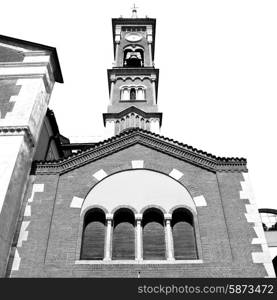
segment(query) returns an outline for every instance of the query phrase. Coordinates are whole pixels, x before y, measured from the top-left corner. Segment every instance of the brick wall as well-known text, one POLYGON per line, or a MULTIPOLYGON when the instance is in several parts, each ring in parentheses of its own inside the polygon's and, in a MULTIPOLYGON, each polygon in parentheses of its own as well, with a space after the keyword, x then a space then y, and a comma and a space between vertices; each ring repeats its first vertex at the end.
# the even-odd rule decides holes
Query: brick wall
MULTIPOLYGON (((267 276, 263 264, 253 263, 251 253, 261 251, 261 245, 251 245, 251 240, 257 236, 245 218, 245 201, 240 199, 240 183, 243 179, 241 173, 227 173, 223 172, 216 174, 141 145, 137 144, 106 157, 80 167, 61 175, 37 175, 34 184, 30 185, 26 198, 29 198, 35 185, 44 184, 44 191, 35 193, 31 204, 31 216, 26 218, 30 223, 28 227, 28 237, 18 249, 20 260, 19 269, 11 271, 10 277, 154 277, 262 277, 267 276), (69 207, 73 197, 85 198, 87 194, 98 181, 92 176, 102 168, 108 175, 132 168, 131 160, 144 160, 144 168, 168 174, 175 168, 184 174, 179 182, 186 186, 192 197, 204 195, 208 206, 197 207, 197 221, 199 229, 199 253, 204 263, 178 264, 119 265, 107 264, 75 264, 79 245, 77 241, 80 228, 80 209, 69 207)), ((22 227, 19 221, 18 228, 22 227)), ((22 211, 26 210, 23 206, 22 211)))

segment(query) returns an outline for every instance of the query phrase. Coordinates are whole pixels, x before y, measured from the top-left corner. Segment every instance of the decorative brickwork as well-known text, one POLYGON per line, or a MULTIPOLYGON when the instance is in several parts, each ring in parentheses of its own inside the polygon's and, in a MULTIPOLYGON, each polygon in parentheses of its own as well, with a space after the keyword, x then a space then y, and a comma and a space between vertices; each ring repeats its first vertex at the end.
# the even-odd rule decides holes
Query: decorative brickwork
POLYGON ((150 132, 135 128, 122 133, 105 141, 98 143, 91 149, 84 151, 66 159, 60 161, 48 162, 39 162, 35 163, 34 167, 36 174, 49 174, 64 173, 90 162, 98 160, 105 156, 129 147, 136 144, 140 144, 170 155, 182 160, 211 171, 242 172, 247 172, 246 163, 246 159, 242 158, 221 158, 196 149, 192 147, 150 132))
MULTIPOLYGON (((155 150, 151 147, 138 143, 103 156, 96 161, 89 161, 65 172, 53 174, 37 174, 35 184, 44 184, 44 193, 35 193, 32 208, 31 222, 28 228, 29 232, 27 241, 23 242, 20 252, 21 260, 19 270, 12 272, 12 277, 64 277, 137 277, 139 271, 141 277, 176 277, 263 277, 267 275, 263 264, 253 263, 251 253, 261 251, 259 245, 251 245, 251 241, 255 237, 255 233, 244 216, 245 210, 239 196, 242 177, 240 172, 212 172, 206 169, 176 158, 161 151, 155 150), (174 168, 184 175, 177 181, 185 186, 193 197, 201 196, 197 201, 199 202, 194 215, 196 229, 197 250, 200 258, 198 263, 190 260, 184 261, 144 262, 132 262, 117 263, 112 260, 101 263, 85 261, 80 262, 78 254, 80 250, 82 231, 82 222, 85 211, 81 213, 83 201, 91 191, 110 176, 119 172, 129 170, 144 170, 140 168, 134 169, 134 161, 143 161, 143 168, 169 175, 174 168), (99 181, 92 176, 100 170, 104 170, 107 176, 99 181), (31 250, 35 244, 36 250, 31 250), (30 258, 30 251, 34 254, 30 258)), ((99 144, 95 149, 101 150, 99 144)), ((176 142, 168 142, 169 146, 176 142)), ((166 213, 172 213, 172 209, 166 213)))

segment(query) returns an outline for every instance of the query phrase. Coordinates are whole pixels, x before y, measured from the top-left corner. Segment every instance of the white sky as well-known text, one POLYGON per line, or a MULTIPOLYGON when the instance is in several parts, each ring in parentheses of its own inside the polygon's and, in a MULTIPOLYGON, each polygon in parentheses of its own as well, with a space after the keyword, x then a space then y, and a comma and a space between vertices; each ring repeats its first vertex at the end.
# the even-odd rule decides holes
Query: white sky
MULTIPOLYGON (((160 69, 159 95, 158 100, 160 111, 164 113, 161 134, 178 140, 218 156, 246 157, 258 206, 277 208, 276 179, 277 161, 275 156, 277 152, 276 132, 277 66, 277 0, 177 0, 171 1, 149 0, 136 0, 139 17, 149 16, 157 19, 155 66, 160 69)), ((102 113, 106 111, 108 103, 108 90, 106 69, 112 67, 113 57, 111 17, 130 17, 133 0, 103 0, 99 1, 85 0, 74 1, 40 0, 10 0, 1 2, 1 16, 0 20, 1 34, 49 45, 57 48, 65 83, 56 85, 49 105, 54 111, 62 134, 71 137, 83 136, 83 142, 102 137, 103 131, 102 113)))

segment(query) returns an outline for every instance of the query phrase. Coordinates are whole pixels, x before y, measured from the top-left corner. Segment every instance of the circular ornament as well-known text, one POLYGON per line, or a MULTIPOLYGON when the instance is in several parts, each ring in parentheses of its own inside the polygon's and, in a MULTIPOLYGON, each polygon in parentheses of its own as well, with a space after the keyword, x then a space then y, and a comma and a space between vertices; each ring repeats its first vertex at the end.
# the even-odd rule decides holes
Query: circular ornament
POLYGON ((142 36, 140 34, 136 33, 128 33, 127 35, 126 33, 125 39, 130 42, 137 42, 141 40, 142 38, 142 36))

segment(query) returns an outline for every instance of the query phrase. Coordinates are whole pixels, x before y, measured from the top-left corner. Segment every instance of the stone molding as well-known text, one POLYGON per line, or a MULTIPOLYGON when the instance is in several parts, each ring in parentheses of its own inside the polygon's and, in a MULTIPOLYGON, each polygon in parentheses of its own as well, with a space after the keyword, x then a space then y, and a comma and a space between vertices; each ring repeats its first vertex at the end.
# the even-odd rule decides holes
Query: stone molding
POLYGON ((0 137, 3 136, 13 136, 24 135, 24 137, 27 143, 30 147, 34 147, 34 138, 29 128, 29 126, 0 126, 0 137))
POLYGON ((0 36, 0 43, 8 48, 19 48, 18 51, 22 51, 24 54, 25 58, 28 57, 36 57, 34 56, 40 57, 37 61, 37 59, 27 59, 30 61, 36 61, 45 62, 45 58, 41 60, 41 57, 47 55, 50 56, 50 61, 51 67, 53 71, 54 81, 58 82, 63 83, 63 79, 57 53, 56 48, 49 46, 31 42, 29 41, 18 39, 12 37, 1 35, 0 36))
POLYGON ((187 145, 145 130, 136 128, 134 129, 127 130, 118 135, 98 143, 97 143, 89 149, 73 155, 65 159, 47 162, 43 161, 38 162, 34 162, 33 171, 37 174, 61 174, 95 161, 136 144, 140 144, 197 166, 213 172, 247 172, 247 162, 245 158, 232 158, 218 157, 187 145))
POLYGON ((146 112, 134 106, 131 106, 117 113, 103 113, 103 118, 104 126, 106 126, 106 122, 109 120, 115 121, 125 117, 133 113, 142 117, 146 120, 155 119, 159 121, 160 127, 162 126, 162 116, 163 114, 159 112, 146 112))
POLYGON ((35 78, 42 78, 44 82, 47 93, 51 93, 53 86, 53 82, 55 81, 53 68, 50 61, 50 56, 47 61, 35 62, 10 62, 0 63, 0 79, 12 79, 35 78))

